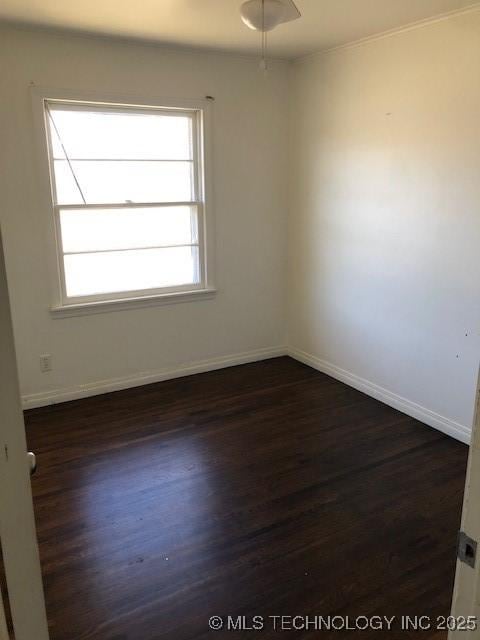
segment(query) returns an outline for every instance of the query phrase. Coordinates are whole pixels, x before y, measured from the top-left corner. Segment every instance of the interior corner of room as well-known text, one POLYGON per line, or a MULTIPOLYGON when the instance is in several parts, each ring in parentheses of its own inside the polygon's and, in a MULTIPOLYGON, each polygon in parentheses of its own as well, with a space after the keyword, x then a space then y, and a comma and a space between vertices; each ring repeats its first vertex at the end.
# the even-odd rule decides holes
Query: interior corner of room
POLYGON ((2 223, 15 326, 22 395, 26 408, 217 366, 218 361, 232 364, 281 352, 297 357, 463 440, 468 439, 473 417, 471 403, 476 384, 478 341, 476 214, 478 148, 473 135, 479 86, 473 80, 477 11, 345 48, 296 60, 293 65, 275 61, 266 78, 256 72, 254 60, 231 56, 158 50, 153 46, 8 27, 2 29, 4 66, 12 71, 3 79, 9 99, 2 102, 3 137, 9 160, 2 175, 5 184, 2 223), (32 85, 138 96, 216 96, 213 159, 217 295, 210 301, 131 310, 57 320, 53 313, 49 249, 36 152, 31 147, 36 135, 28 86, 32 85), (39 356, 45 353, 52 354, 53 370, 46 374, 39 367, 39 356))
MULTIPOLYGON (((480 356, 480 180, 479 78, 480 4, 457 0, 420 0, 409 8, 394 2, 346 2, 348 11, 340 13, 334 2, 298 1, 299 13, 264 37, 237 24, 239 1, 208 0, 203 10, 194 2, 137 9, 159 12, 155 26, 129 12, 123 25, 107 0, 70 14, 46 0, 44 15, 28 0, 7 0, 0 12, 0 130, 2 163, 0 220, 22 406, 26 413, 27 441, 51 479, 33 479, 42 564, 60 582, 46 514, 60 505, 55 528, 68 538, 68 527, 85 527, 85 540, 107 555, 99 561, 107 593, 100 603, 121 617, 125 611, 108 573, 107 554, 112 560, 112 575, 140 581, 146 591, 157 588, 153 577, 142 572, 144 557, 171 574, 176 589, 157 596, 176 623, 157 637, 181 639, 198 630, 210 586, 213 600, 235 612, 234 595, 221 592, 231 577, 239 593, 239 610, 269 609, 252 582, 257 578, 280 609, 287 600, 260 570, 263 562, 281 579, 299 580, 252 540, 276 525, 285 536, 269 534, 277 559, 284 553, 295 557, 293 524, 298 516, 306 538, 320 525, 300 498, 329 513, 341 544, 350 529, 369 548, 363 526, 372 526, 380 505, 406 529, 390 559, 378 552, 390 578, 406 607, 417 598, 390 565, 404 553, 418 579, 418 593, 432 617, 451 594, 455 549, 467 455, 474 425, 480 356), (245 574, 206 540, 220 530, 199 523, 218 512, 209 485, 224 509, 229 491, 239 501, 217 523, 244 562, 245 574), (126 465, 128 502, 139 519, 147 518, 149 494, 159 502, 146 538, 121 505, 112 461, 126 465), (83 526, 55 491, 74 482, 64 463, 83 478, 83 526), (115 528, 98 520, 133 534, 129 554, 107 541, 115 528), (418 503, 407 505, 402 478, 410 477, 419 472, 418 503), (184 537, 177 541, 169 524, 160 549, 150 534, 170 517, 184 537), (159 471, 172 482, 160 498, 146 477, 159 471), (183 628, 177 598, 184 588, 194 613, 183 628), (420 576, 423 539, 437 568, 420 576), (205 600, 187 578, 189 565, 198 580, 205 569, 205 600), (378 464, 385 471, 385 494, 370 470, 378 464), (255 497, 255 485, 264 486, 273 503, 255 497), (251 469, 236 458, 235 447, 247 458, 252 450, 251 469), (426 584, 437 580, 447 583, 441 594, 426 584), (234 536, 233 521, 246 533, 243 542, 234 536), (348 483, 337 467, 342 464, 355 481, 348 483), (399 505, 396 511, 385 495, 388 488, 399 505), (137 473, 144 488, 133 498, 137 473), (449 540, 442 545, 429 524, 449 540), (208 506, 187 511, 197 499, 208 506), (346 445, 336 450, 336 433, 346 445), (105 505, 110 492, 115 509, 105 505), (203 548, 212 556, 200 562, 203 548)), ((75 612, 75 587, 68 583, 64 597, 52 577, 46 598, 59 625, 75 612)), ((84 581, 83 594, 94 593, 94 570, 75 555, 66 538, 61 543, 64 562, 76 563, 84 581)), ((92 606, 96 631, 77 626, 78 638, 101 638, 101 607, 92 606)), ((147 597, 140 627, 148 638, 155 618, 153 600, 147 597)), ((374 612, 378 608, 360 573, 350 577, 374 612)), ((308 543, 304 543, 299 572, 310 585, 308 543)), ((348 611, 348 597, 329 598, 329 611, 348 611)), ((69 631, 52 625, 51 640, 67 640, 69 631)), ((323 601, 312 584, 306 610, 323 601)), ((313 553, 312 567, 335 570, 313 553)), ((379 524, 387 539, 398 535, 387 522, 379 524)), ((123 630, 109 619, 106 636, 123 630)), ((133 630, 134 610, 126 614, 128 633, 133 630)), ((469 483, 475 483, 477 469, 470 462, 469 483)))

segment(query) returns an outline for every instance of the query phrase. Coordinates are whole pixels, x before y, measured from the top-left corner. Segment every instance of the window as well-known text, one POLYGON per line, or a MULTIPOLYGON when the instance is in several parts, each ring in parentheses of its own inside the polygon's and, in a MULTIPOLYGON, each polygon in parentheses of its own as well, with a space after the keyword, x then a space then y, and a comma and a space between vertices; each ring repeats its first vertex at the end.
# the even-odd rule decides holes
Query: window
POLYGON ((46 125, 59 271, 61 306, 150 297, 210 290, 207 285, 205 201, 203 143, 203 109, 121 105, 43 98, 44 120, 46 125))

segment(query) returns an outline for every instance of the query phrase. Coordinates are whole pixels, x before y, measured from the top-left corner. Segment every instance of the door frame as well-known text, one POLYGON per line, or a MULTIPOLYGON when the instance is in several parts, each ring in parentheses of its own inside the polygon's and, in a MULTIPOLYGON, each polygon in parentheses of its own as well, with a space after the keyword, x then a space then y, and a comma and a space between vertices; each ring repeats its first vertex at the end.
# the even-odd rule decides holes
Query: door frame
POLYGON ((449 640, 473 640, 478 637, 480 626, 480 372, 477 387, 475 416, 469 454, 461 527, 461 531, 466 533, 469 537, 478 542, 475 565, 473 568, 464 562, 457 560, 457 564, 452 606, 452 622, 456 623, 471 616, 476 619, 476 630, 452 629, 449 633, 449 640))
POLYGON ((2 594, 0 592, 0 640, 9 640, 4 606, 2 594))
POLYGON ((2 241, 0 230, 0 434, 0 533, 9 603, 16 640, 49 640, 49 636, 34 516, 26 438, 18 379, 17 367, 2 241))

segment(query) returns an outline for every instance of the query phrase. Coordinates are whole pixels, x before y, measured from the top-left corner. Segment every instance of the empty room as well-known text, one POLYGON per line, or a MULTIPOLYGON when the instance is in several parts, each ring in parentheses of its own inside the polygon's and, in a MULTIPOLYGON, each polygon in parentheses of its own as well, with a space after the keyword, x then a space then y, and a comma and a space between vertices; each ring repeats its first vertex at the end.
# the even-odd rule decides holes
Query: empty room
POLYGON ((148 0, 140 2, 4 0, 0 3, 0 640, 200 640, 208 638, 358 638, 472 640, 480 638, 480 429, 476 415, 480 346, 480 4, 465 0, 148 0))

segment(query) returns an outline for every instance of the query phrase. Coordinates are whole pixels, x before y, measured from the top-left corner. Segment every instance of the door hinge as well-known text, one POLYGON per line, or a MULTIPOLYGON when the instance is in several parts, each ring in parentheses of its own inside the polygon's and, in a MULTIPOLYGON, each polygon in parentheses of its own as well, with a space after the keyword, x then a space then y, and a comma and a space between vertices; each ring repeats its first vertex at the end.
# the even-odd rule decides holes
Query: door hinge
POLYGON ((464 532, 460 530, 458 540, 457 556, 459 560, 463 562, 474 569, 475 567, 477 548, 477 541, 471 538, 464 532))

